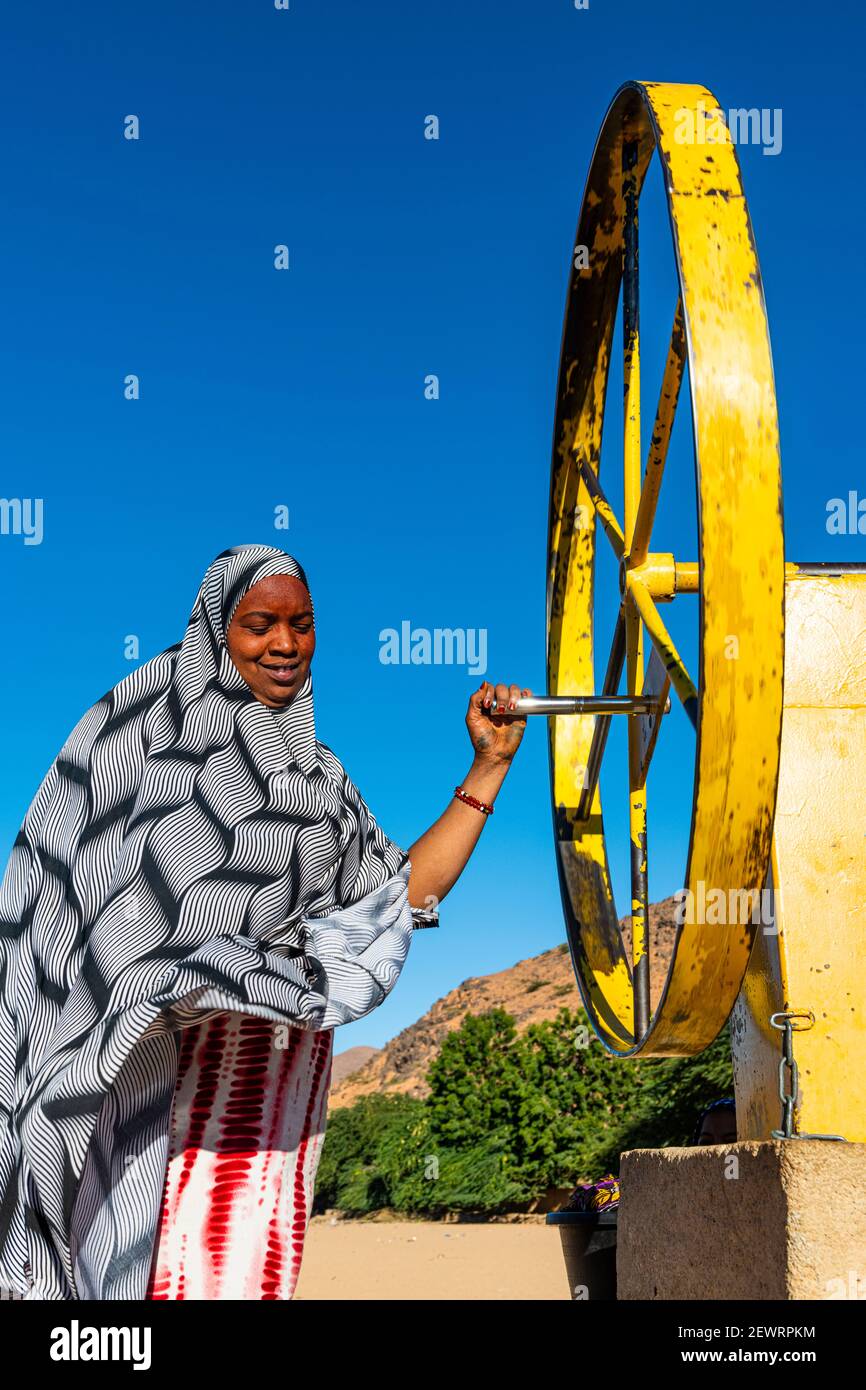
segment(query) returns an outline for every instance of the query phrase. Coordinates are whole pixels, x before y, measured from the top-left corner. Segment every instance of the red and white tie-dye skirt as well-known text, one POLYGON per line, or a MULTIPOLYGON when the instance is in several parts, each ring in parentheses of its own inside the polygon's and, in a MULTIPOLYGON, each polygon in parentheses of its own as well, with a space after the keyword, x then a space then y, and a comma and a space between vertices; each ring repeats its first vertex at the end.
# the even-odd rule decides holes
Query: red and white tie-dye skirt
POLYGON ((221 1013, 182 1031, 177 1081, 170 1128, 168 1160, 160 1224, 146 1298, 166 1300, 289 1300, 295 1292, 313 1198, 315 1177, 325 1132, 332 1057, 333 1030, 314 1032, 237 1013, 221 1013))

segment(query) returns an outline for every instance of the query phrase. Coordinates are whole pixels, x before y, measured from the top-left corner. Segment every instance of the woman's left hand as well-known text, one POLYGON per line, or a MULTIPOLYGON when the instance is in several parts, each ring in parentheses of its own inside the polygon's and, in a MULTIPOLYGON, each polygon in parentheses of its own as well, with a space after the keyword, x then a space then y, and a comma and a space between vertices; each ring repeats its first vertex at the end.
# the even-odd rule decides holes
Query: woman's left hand
MULTIPOLYGON (((526 718, 508 711, 519 698, 531 696, 532 691, 513 685, 483 683, 471 696, 466 716, 466 723, 475 754, 472 766, 463 780, 461 790, 490 809, 506 777, 525 730, 526 718)), ((488 814, 454 796, 443 814, 410 848, 409 902, 413 906, 426 906, 440 902, 458 879, 476 844, 488 814)))
POLYGON ((479 689, 471 696, 466 716, 466 725, 477 758, 492 763, 510 763, 519 747, 526 725, 526 717, 510 713, 518 698, 530 696, 531 690, 514 685, 495 684, 483 681, 479 689))

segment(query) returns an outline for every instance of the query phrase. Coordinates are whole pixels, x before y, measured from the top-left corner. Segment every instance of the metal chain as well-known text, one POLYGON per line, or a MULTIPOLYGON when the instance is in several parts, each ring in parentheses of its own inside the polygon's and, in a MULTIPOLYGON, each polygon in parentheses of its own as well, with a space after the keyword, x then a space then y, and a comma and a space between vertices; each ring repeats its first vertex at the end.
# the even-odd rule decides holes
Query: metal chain
POLYGON ((775 1013, 770 1018, 771 1027, 783 1030, 782 1049, 782 1058, 779 1065, 779 1094, 782 1105, 782 1128, 771 1132, 772 1138, 783 1139, 793 1139, 794 1111, 799 1099, 798 1068, 793 1052, 793 1033, 792 1014, 775 1013), (786 1067, 791 1073, 791 1091, 786 1090, 786 1067), (783 1023, 776 1022, 780 1018, 784 1019, 783 1023))
POLYGON ((815 1025, 815 1016, 810 1010, 790 1010, 775 1013, 770 1018, 771 1026, 783 1032, 782 1056, 779 1066, 779 1095, 782 1106, 782 1129, 771 1131, 771 1137, 782 1140, 799 1139, 811 1139, 846 1142, 844 1136, 831 1134, 794 1133, 795 1110, 799 1102, 799 1072, 793 1049, 793 1031, 806 1031, 815 1025), (790 1089, 786 1088, 786 1068, 790 1075, 790 1089), (793 1020, 807 1020, 795 1028, 793 1020))

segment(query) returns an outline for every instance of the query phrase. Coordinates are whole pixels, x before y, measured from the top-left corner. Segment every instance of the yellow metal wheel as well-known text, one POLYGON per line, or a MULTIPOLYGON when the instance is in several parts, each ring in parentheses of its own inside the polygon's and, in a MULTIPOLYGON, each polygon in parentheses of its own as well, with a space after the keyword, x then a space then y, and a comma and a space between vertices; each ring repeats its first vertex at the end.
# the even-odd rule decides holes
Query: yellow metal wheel
MULTIPOLYGON (((782 717, 785 579, 778 424, 767 320, 757 256, 736 153, 712 93, 700 86, 629 82, 618 92, 606 116, 592 159, 574 244, 589 253, 573 267, 567 296, 554 427, 547 583, 548 692, 587 696, 594 692, 594 570, 597 527, 620 563, 621 602, 602 694, 616 694, 624 667, 629 695, 644 692, 645 659, 654 648, 663 665, 662 698, 669 685, 696 728, 695 777, 685 884, 695 902, 736 901, 763 888, 770 860, 782 717), (680 290, 645 470, 641 458, 640 354, 637 233, 639 196, 655 148, 662 163, 680 290), (690 385, 697 487, 699 551, 697 558, 652 553, 651 535, 686 359, 690 385), (601 436, 620 287, 623 300, 624 430, 624 516, 616 518, 599 479, 601 436), (699 605, 699 670, 688 673, 656 606, 676 597, 699 605)), ((757 928, 752 922, 687 922, 680 927, 666 985, 659 1001, 650 1000, 647 913, 646 776, 659 729, 628 715, 633 959, 626 958, 611 889, 598 776, 610 719, 603 716, 557 716, 549 720, 551 779, 558 867, 573 963, 585 1006, 601 1041, 619 1056, 699 1053, 720 1032, 738 995, 757 928)))

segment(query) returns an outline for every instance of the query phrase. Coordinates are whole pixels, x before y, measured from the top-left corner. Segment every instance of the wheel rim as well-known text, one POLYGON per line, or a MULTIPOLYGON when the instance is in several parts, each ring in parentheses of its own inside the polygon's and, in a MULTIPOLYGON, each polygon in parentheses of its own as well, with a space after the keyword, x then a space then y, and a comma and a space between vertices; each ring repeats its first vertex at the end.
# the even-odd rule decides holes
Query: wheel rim
MULTIPOLYGON (((769 866, 781 730, 784 626, 784 561, 778 426, 769 335, 758 261, 735 150, 711 92, 699 86, 628 83, 618 92, 605 118, 592 159, 574 245, 588 247, 588 267, 572 269, 565 312, 553 443, 547 585, 547 668, 550 693, 593 694, 594 545, 599 531, 621 559, 623 599, 608 663, 605 693, 623 663, 630 695, 641 693, 646 645, 664 659, 665 675, 696 728, 695 777, 685 886, 698 903, 711 894, 760 894, 769 866), (680 286, 664 380, 641 485, 637 209, 650 158, 659 149, 680 286), (698 563, 652 553, 650 541, 684 361, 688 361, 698 506, 698 563), (624 517, 619 522, 605 498, 599 474, 602 425, 621 282, 624 302, 624 517), (656 604, 685 589, 694 590, 699 601, 699 667, 696 678, 685 671, 656 604)), ((557 861, 571 954, 584 1004, 599 1038, 618 1055, 679 1055, 697 1053, 717 1036, 737 997, 757 928, 755 921, 687 922, 679 927, 668 977, 659 1001, 650 1001, 646 915, 645 785, 638 720, 629 716, 629 773, 634 969, 627 958, 617 920, 607 859, 598 775, 609 720, 580 716, 549 719, 550 765, 557 861)))

